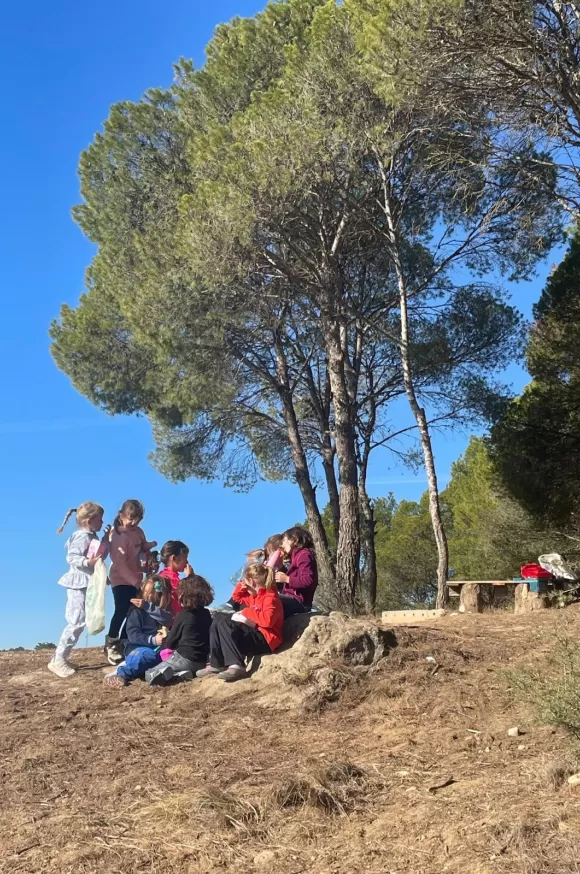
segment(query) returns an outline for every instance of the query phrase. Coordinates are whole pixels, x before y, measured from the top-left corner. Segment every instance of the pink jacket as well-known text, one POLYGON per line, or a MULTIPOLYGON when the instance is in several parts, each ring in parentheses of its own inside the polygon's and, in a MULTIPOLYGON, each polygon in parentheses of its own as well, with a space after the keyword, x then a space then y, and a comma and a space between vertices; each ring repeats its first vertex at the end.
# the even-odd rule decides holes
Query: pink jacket
POLYGON ((143 577, 143 573, 139 560, 139 554, 144 551, 147 543, 143 530, 139 527, 120 527, 112 529, 109 552, 112 563, 109 572, 109 579, 112 587, 120 585, 132 585, 140 589, 143 577))

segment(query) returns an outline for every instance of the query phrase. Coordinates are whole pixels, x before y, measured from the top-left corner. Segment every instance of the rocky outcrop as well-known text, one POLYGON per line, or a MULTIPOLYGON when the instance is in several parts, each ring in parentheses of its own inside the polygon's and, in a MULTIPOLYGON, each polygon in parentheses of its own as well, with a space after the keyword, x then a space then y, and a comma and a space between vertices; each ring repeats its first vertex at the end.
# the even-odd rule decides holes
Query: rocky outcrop
POLYGON ((315 709, 336 698, 345 687, 362 676, 374 665, 387 656, 397 642, 393 631, 383 628, 368 620, 354 619, 342 613, 332 612, 328 615, 299 615, 286 620, 284 628, 285 641, 281 649, 272 655, 257 657, 252 661, 250 678, 228 686, 221 681, 212 678, 193 684, 204 697, 231 697, 252 690, 256 696, 256 702, 268 707, 281 708, 298 706, 315 709))

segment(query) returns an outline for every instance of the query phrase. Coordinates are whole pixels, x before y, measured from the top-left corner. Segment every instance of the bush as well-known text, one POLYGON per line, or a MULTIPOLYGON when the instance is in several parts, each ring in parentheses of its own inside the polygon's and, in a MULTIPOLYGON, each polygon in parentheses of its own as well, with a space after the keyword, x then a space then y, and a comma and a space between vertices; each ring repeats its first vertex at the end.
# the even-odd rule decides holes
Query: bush
POLYGON ((35 647, 35 651, 50 650, 56 650, 56 644, 49 642, 38 642, 35 647))
POLYGON ((534 669, 526 669, 515 672, 510 672, 508 676, 512 687, 521 699, 533 704, 542 722, 563 728, 576 739, 580 741, 580 644, 574 639, 567 637, 559 637, 554 651, 548 658, 542 670, 534 669))

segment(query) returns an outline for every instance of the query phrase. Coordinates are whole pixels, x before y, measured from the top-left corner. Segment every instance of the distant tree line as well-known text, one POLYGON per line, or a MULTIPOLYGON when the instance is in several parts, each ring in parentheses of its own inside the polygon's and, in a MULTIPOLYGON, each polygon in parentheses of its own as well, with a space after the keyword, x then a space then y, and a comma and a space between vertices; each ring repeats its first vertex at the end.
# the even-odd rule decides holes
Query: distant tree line
MULTIPOLYGON (((56 644, 49 642, 40 642, 35 645, 34 649, 35 651, 52 650, 56 649, 56 644)), ((18 646, 16 647, 10 647, 0 651, 9 652, 19 652, 26 651, 26 647, 18 646)))

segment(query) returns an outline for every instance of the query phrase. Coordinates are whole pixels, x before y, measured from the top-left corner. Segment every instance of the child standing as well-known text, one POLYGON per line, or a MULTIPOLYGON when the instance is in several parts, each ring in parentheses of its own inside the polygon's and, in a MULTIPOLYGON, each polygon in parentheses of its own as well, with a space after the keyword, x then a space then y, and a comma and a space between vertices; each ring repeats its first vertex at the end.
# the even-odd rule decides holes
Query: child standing
POLYGON ((283 585, 282 592, 284 603, 285 616, 311 611, 314 596, 318 583, 318 573, 312 538, 308 530, 301 526, 295 526, 284 533, 282 543, 282 551, 290 562, 286 573, 280 571, 276 571, 276 582, 283 585))
POLYGON ((212 616, 207 608, 215 596, 210 585, 203 577, 194 574, 179 581, 178 596, 181 609, 168 636, 164 642, 165 651, 161 653, 162 663, 146 673, 146 680, 151 685, 164 685, 177 675, 190 679, 207 664, 209 652, 209 639, 212 616))
POLYGON ((139 524, 144 516, 144 508, 140 501, 132 499, 124 502, 114 522, 110 535, 109 554, 112 562, 109 573, 109 580, 112 588, 115 607, 108 633, 105 639, 104 651, 108 662, 113 665, 118 664, 123 659, 122 648, 119 639, 121 628, 126 618, 131 600, 138 594, 143 578, 142 556, 148 557, 150 550, 156 545, 156 541, 149 542, 139 524))
POLYGON ((160 576, 169 580, 171 587, 172 595, 171 608, 175 617, 179 613, 182 608, 179 601, 178 590, 180 582, 180 573, 185 572, 187 576, 193 575, 193 570, 191 566, 188 562, 189 548, 182 541, 167 541, 162 548, 160 554, 160 558, 165 567, 161 572, 160 576))
POLYGON ((106 552, 108 529, 100 542, 97 533, 102 527, 104 511, 100 505, 92 502, 83 502, 78 508, 69 510, 56 534, 61 534, 71 515, 75 512, 78 528, 65 543, 69 571, 59 579, 58 583, 67 589, 67 602, 65 614, 67 624, 61 636, 52 660, 48 664, 49 670, 59 678, 66 678, 74 674, 75 670, 67 661, 85 626, 85 604, 87 588, 97 560, 106 552))
POLYGON ((244 605, 241 611, 232 615, 224 615, 213 622, 210 632, 210 654, 208 666, 196 673, 197 678, 215 675, 227 682, 236 681, 247 676, 244 660, 246 656, 263 654, 275 651, 282 644, 283 608, 276 588, 273 569, 259 563, 253 563, 246 568, 244 580, 237 585, 233 594, 233 598, 244 605))
POLYGON ((125 646, 125 661, 105 677, 104 683, 114 688, 121 688, 132 679, 144 676, 145 672, 160 662, 160 651, 166 635, 164 627, 172 624, 173 616, 170 610, 171 590, 169 582, 159 576, 146 578, 142 588, 142 599, 132 599, 132 605, 127 620, 127 640, 125 646))

